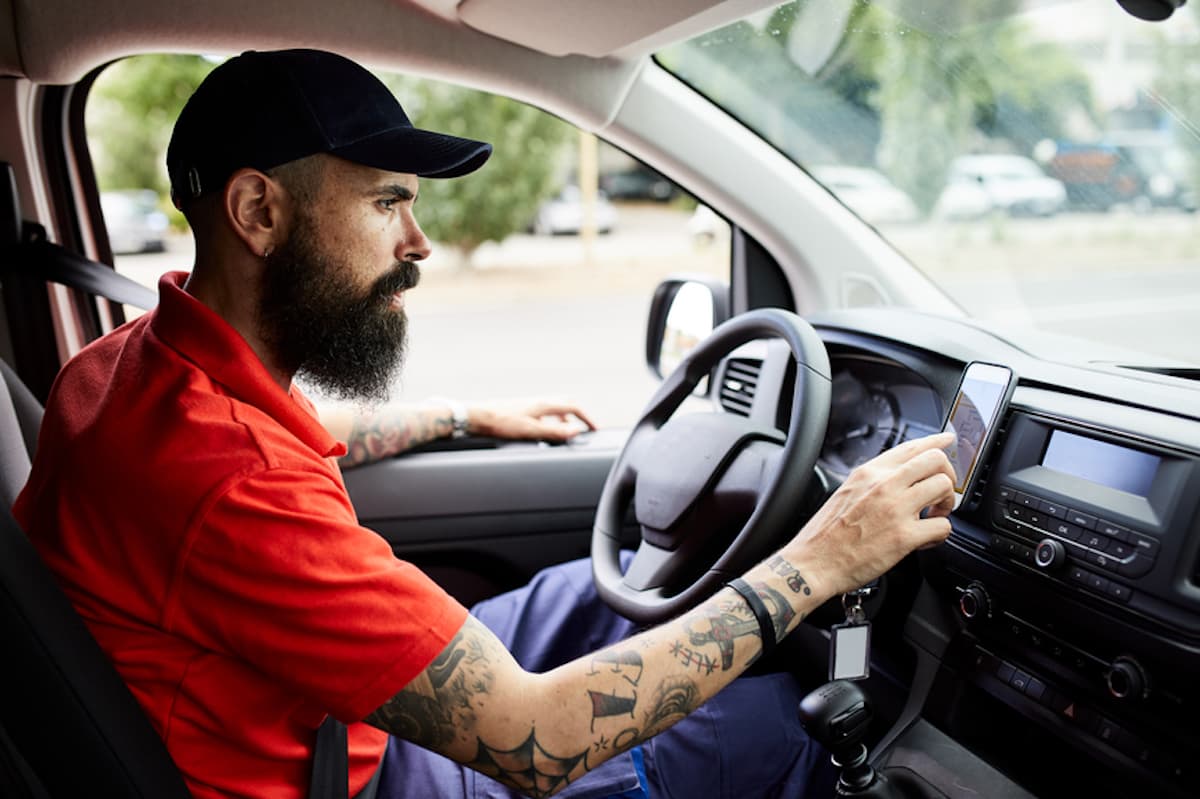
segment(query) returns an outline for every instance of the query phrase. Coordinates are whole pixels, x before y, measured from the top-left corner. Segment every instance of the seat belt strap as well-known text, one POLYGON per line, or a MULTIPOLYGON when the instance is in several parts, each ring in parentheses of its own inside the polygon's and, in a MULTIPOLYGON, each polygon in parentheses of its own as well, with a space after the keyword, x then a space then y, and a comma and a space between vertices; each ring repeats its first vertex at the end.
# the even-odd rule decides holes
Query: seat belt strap
POLYGON ((23 241, 10 250, 7 267, 11 269, 19 269, 27 275, 56 283, 116 302, 146 310, 152 309, 158 301, 156 292, 117 272, 107 265, 92 261, 46 239, 45 230, 40 225, 26 222, 23 241))
POLYGON ((348 741, 346 725, 331 716, 327 716, 317 731, 313 760, 309 799, 348 799, 348 741))

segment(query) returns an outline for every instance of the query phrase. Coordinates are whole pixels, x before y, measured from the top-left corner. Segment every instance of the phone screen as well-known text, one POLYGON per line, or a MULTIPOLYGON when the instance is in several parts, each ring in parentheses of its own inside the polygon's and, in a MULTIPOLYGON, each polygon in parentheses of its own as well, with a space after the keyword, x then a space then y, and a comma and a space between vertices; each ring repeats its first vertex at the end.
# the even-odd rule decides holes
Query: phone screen
POLYGON ((1013 372, 1005 367, 979 363, 970 363, 966 370, 945 427, 955 434, 955 441, 946 450, 955 472, 955 492, 957 501, 965 493, 994 426, 1009 392, 1013 372))

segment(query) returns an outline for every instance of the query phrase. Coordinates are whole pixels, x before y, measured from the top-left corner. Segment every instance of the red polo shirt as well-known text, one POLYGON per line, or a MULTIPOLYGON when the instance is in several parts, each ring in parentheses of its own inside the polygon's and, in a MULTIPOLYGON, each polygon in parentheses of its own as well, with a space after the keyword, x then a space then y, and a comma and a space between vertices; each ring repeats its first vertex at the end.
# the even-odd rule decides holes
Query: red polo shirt
POLYGON ((421 673, 464 623, 467 611, 412 565, 396 559, 382 538, 358 525, 334 458, 345 451, 317 421, 311 404, 295 389, 283 392, 235 329, 180 288, 186 275, 174 272, 161 279, 159 308, 90 345, 61 370, 49 399, 30 480, 14 506, 15 515, 157 728, 195 796, 305 797, 315 730, 327 713, 349 723, 352 795, 363 787, 381 758, 387 735, 359 721, 421 673))

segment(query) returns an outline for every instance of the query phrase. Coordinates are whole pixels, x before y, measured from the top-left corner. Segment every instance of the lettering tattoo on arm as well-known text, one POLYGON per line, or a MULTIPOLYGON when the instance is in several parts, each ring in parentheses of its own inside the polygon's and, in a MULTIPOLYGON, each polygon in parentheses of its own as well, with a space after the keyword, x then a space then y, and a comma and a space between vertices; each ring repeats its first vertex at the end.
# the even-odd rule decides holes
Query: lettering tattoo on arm
POLYGON ((811 588, 795 567, 779 555, 775 555, 766 562, 766 566, 775 573, 785 578, 788 587, 794 593, 802 593, 807 596, 811 594, 811 588))

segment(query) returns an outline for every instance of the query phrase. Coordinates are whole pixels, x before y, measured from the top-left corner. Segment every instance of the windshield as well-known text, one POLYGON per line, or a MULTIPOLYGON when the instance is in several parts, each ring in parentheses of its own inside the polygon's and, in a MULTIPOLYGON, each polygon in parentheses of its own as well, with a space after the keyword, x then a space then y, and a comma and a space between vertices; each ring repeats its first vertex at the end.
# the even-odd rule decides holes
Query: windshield
POLYGON ((1125 348, 1142 364, 1200 365, 1200 226, 1196 212, 1200 168, 1200 5, 1186 6, 1161 24, 1134 19, 1112 0, 1061 2, 1042 0, 809 0, 784 4, 657 53, 657 60, 797 162, 935 281, 973 317, 989 322, 1069 335, 1125 348), (908 213, 896 213, 896 195, 903 196, 908 213))

